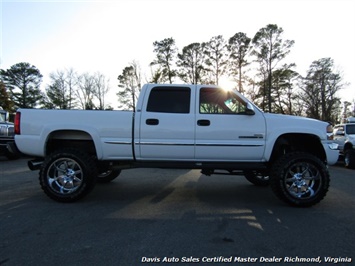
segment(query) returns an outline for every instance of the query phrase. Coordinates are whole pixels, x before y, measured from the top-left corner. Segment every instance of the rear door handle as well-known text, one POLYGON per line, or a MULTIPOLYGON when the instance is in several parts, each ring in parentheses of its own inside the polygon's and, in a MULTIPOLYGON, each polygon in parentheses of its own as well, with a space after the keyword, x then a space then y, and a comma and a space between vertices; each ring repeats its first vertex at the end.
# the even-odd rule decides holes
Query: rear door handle
POLYGON ((198 126, 210 126, 210 120, 198 120, 197 123, 198 126))
POLYGON ((158 125, 159 124, 159 120, 157 119, 147 119, 146 122, 147 125, 158 125))

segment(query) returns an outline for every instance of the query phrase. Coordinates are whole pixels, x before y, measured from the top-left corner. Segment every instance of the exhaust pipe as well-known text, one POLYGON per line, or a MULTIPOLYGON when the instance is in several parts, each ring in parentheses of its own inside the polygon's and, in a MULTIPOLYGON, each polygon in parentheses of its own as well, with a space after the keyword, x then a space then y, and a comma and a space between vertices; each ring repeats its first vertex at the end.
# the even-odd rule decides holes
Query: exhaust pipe
POLYGON ((35 170, 39 170, 41 167, 43 163, 43 160, 41 159, 36 159, 28 161, 28 165, 29 169, 33 171, 35 170))

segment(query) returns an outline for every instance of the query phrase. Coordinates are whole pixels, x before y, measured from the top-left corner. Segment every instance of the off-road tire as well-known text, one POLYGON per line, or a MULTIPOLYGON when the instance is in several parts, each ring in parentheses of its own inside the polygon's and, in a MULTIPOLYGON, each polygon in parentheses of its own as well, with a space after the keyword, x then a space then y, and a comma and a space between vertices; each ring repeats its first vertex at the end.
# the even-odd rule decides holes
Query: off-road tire
POLYGON ((329 188, 330 178, 326 164, 315 156, 311 154, 303 152, 293 152, 284 155, 277 160, 276 160, 271 169, 270 181, 270 185, 275 195, 285 202, 293 206, 300 207, 308 207, 318 203, 325 197, 329 188))
POLYGON ((95 161, 90 155, 73 148, 66 148, 53 152, 44 162, 39 173, 39 180, 42 188, 46 195, 50 197, 50 198, 59 202, 74 202, 82 198, 90 192, 95 186, 97 175, 97 169, 95 161))
POLYGON ((252 170, 245 170, 243 173, 246 179, 253 184, 257 186, 264 187, 269 185, 270 181, 269 175, 260 171, 252 170))
POLYGON ((108 183, 112 181, 118 177, 120 175, 121 171, 122 170, 116 169, 108 169, 105 171, 100 173, 97 177, 97 182, 100 183, 108 183))

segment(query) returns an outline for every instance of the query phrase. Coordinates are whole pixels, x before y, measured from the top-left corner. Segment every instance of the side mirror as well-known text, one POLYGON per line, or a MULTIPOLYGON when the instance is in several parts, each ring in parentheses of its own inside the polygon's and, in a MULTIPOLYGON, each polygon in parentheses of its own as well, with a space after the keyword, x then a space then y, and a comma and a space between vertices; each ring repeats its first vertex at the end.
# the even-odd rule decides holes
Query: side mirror
POLYGON ((246 108, 246 112, 245 110, 246 115, 255 115, 255 113, 254 108, 252 104, 248 102, 246 108))

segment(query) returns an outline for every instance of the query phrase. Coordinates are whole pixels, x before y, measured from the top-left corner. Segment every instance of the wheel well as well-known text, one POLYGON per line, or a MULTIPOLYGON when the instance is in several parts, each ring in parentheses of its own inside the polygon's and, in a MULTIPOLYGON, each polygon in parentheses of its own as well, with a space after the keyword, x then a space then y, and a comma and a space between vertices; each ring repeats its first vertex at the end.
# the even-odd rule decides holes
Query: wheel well
POLYGON ((87 132, 76 130, 59 130, 50 133, 47 140, 45 154, 48 155, 54 151, 58 149, 65 148, 76 148, 89 154, 97 156, 96 151, 94 143, 92 137, 87 132))
POLYGON ((286 134, 279 136, 275 143, 271 156, 270 161, 272 162, 283 154, 296 151, 300 151, 309 153, 314 155, 323 161, 326 161, 326 155, 323 147, 320 141, 319 137, 309 134, 300 134, 292 133, 290 134, 286 134))

